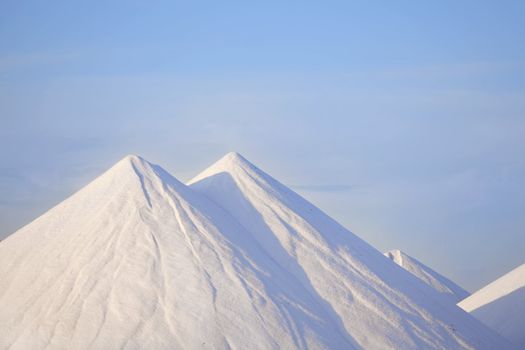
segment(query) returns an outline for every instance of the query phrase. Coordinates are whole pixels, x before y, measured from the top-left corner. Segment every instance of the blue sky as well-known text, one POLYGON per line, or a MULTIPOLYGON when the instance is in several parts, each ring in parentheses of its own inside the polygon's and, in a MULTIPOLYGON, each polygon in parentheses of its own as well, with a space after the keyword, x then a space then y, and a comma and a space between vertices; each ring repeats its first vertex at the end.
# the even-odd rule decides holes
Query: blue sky
POLYGON ((162 165, 184 182, 228 151, 235 150, 293 188, 381 250, 399 248, 429 264, 472 291, 525 261, 525 47, 524 2, 520 1, 338 1, 190 2, 164 1, 46 2, 1 1, 0 7, 0 237, 4 237, 74 192, 128 153, 135 153, 162 165))

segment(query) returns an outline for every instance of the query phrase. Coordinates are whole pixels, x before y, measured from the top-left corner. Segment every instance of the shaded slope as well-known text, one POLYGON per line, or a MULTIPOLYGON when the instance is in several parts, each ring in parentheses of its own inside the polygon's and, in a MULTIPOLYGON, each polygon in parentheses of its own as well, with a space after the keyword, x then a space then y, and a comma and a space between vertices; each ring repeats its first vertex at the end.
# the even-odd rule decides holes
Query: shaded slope
POLYGON ((519 345, 521 349, 525 349, 525 263, 479 290, 466 299, 457 304, 484 323, 497 331, 502 335, 519 345))
POLYGON ((438 273, 416 259, 408 255, 401 251, 396 249, 383 254, 386 256, 397 264, 417 277, 430 286, 439 293, 448 297, 452 302, 456 303, 468 297, 470 294, 452 281, 438 273))
POLYGON ((511 347, 504 340, 455 306, 418 279, 394 264, 380 253, 295 193, 281 184, 236 153, 230 153, 189 182, 192 188, 204 194, 221 206, 239 221, 275 261, 300 278, 302 284, 311 284, 316 291, 341 317, 344 327, 364 349, 407 349, 456 348, 489 349, 511 347))

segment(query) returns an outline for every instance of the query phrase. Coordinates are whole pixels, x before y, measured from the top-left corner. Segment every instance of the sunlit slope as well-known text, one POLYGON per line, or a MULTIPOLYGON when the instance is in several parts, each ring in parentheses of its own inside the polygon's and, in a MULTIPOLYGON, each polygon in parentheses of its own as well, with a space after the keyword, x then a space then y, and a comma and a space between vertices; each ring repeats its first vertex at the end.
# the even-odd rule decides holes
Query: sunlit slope
POLYGON ((273 260, 299 278, 302 284, 325 301, 339 317, 343 329, 364 349, 407 349, 456 348, 489 349, 507 346, 500 338, 420 280, 398 266, 362 240, 330 218, 314 206, 236 153, 231 152, 189 182, 191 188, 205 195, 226 210, 240 222, 273 260))

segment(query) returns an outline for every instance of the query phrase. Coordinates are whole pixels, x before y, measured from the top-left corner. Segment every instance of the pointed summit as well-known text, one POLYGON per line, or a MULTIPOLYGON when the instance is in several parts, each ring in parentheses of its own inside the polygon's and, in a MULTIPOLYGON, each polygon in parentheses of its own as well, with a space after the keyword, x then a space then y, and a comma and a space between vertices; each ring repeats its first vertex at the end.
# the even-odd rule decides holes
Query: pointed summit
POLYGON ((243 166, 241 165, 251 164, 248 160, 239 153, 234 151, 230 152, 229 152, 222 157, 213 164, 212 166, 243 166))
POLYGON ((250 162, 238 152, 229 152, 215 162, 204 171, 199 174, 192 179, 188 184, 197 182, 202 179, 218 173, 225 172, 252 171, 254 171, 258 168, 250 162))
POLYGON ((456 303, 466 298, 470 294, 451 280, 443 276, 424 264, 418 260, 397 249, 384 253, 384 254, 398 265, 414 275, 433 288, 439 293, 442 294, 451 299, 452 302, 456 303))
MULTIPOLYGON (((139 185, 143 193, 147 195, 148 190, 158 191, 169 185, 179 191, 187 191, 187 187, 161 167, 150 162, 140 156, 131 154, 124 157, 90 184, 87 187, 100 182, 110 182, 123 183, 128 180, 128 186, 137 187, 132 185, 139 185)), ((130 187, 128 190, 132 190, 130 187)))
POLYGON ((152 168, 158 167, 150 163, 141 157, 136 155, 127 155, 121 159, 99 176, 96 179, 86 186, 86 189, 105 183, 113 182, 122 184, 126 183, 131 187, 133 182, 143 182, 147 176, 152 178, 157 176, 152 168))
POLYGON ((138 155, 129 154, 124 157, 118 161, 116 163, 100 176, 101 177, 115 175, 123 175, 127 172, 130 174, 148 174, 153 175, 156 170, 161 169, 160 167, 148 161, 142 157, 138 155))
POLYGON ((229 152, 220 159, 214 164, 215 168, 220 169, 228 169, 232 170, 242 168, 257 168, 238 152, 229 152))
POLYGON ((229 152, 222 157, 221 160, 226 161, 238 162, 239 161, 246 161, 246 159, 239 153, 234 151, 230 151, 232 152, 229 152))
POLYGON ((125 156, 118 162, 116 163, 123 162, 123 161, 130 162, 145 161, 141 156, 133 154, 129 154, 125 156))
POLYGON ((111 171, 111 169, 125 169, 130 166, 133 167, 138 167, 151 166, 151 164, 141 157, 137 155, 130 154, 125 156, 114 164, 108 171, 111 171))

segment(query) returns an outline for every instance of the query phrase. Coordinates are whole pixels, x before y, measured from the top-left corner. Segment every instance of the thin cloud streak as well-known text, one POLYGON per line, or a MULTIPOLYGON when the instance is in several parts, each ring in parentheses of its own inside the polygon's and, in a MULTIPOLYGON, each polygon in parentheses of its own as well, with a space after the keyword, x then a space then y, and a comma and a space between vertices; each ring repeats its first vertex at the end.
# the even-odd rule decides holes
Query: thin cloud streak
POLYGON ((292 189, 301 191, 316 192, 347 192, 352 191, 359 190, 359 187, 354 186, 350 185, 340 184, 342 185, 334 184, 328 184, 324 185, 291 185, 292 189))
POLYGON ((0 73, 7 73, 30 67, 61 64, 72 61, 79 58, 81 54, 70 52, 33 52, 35 53, 19 54, 0 56, 0 73))

